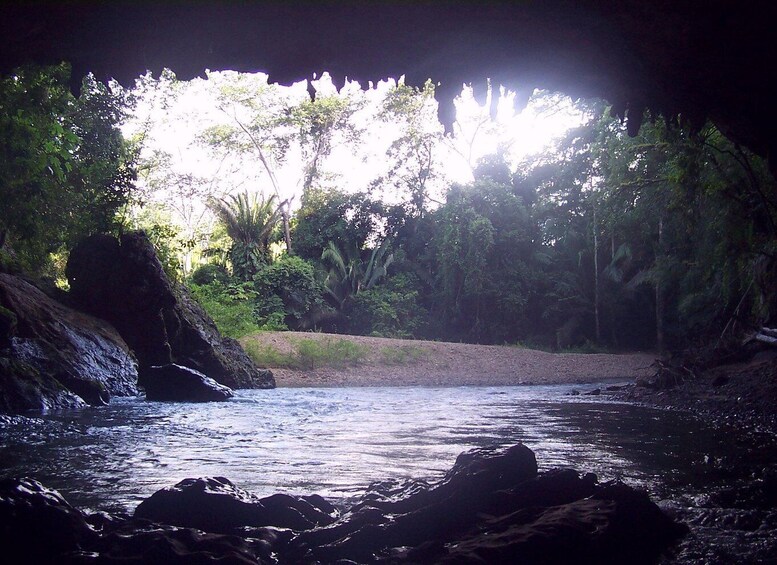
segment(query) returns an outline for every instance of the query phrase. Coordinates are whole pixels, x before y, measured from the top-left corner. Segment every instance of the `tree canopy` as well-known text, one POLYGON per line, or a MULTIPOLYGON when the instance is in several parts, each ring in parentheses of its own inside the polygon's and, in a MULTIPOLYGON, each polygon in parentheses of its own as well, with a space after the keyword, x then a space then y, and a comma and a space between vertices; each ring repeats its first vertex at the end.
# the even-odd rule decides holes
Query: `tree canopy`
POLYGON ((128 103, 121 90, 115 92, 89 75, 82 81, 80 97, 76 98, 69 92, 70 68, 63 64, 55 67, 26 67, 0 80, 0 201, 0 230, 28 268, 39 269, 47 262, 50 253, 70 245, 84 235, 113 230, 119 223, 117 213, 129 200, 134 187, 133 153, 125 142, 118 127, 127 115, 128 103))
MULTIPOLYGON (((498 113, 505 98, 492 91, 455 137, 445 137, 435 117, 434 84, 415 89, 397 81, 377 90, 336 91, 322 81, 313 99, 305 89, 280 90, 263 76, 215 75, 209 84, 180 85, 172 74, 140 78, 135 93, 109 88, 86 76, 78 98, 69 93, 69 67, 22 68, 0 82, 0 233, 29 268, 41 269, 52 255, 87 234, 118 229, 125 220, 149 229, 167 267, 195 286, 196 295, 241 328, 297 328, 492 343, 526 343, 554 349, 645 348, 669 350, 777 319, 775 240, 777 233, 777 187, 764 161, 728 140, 709 123, 691 132, 650 115, 634 137, 601 100, 577 101, 581 120, 551 147, 517 161, 508 144, 500 142, 475 160, 479 134, 502 126, 481 121, 498 113), (216 104, 194 117, 188 139, 176 148, 150 141, 160 135, 155 119, 171 128, 182 98, 215 95, 216 104), (131 144, 120 131, 133 103, 147 110, 135 112, 131 144), (451 156, 459 160, 468 180, 451 181, 451 156), (203 167, 182 169, 182 153, 203 167), (378 159, 365 153, 365 144, 380 148, 378 159), (135 170, 140 171, 142 191, 135 191, 135 170)), ((538 104, 553 108, 560 99, 540 94, 538 104)))

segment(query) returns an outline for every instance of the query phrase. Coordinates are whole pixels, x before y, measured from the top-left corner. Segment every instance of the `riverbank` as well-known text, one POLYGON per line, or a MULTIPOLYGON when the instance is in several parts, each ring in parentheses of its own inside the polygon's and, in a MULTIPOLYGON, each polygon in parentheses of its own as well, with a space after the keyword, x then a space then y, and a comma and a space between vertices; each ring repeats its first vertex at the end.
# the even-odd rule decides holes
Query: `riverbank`
POLYGON ((584 383, 613 379, 631 380, 652 375, 654 355, 649 353, 609 354, 551 353, 514 346, 495 346, 317 333, 283 332, 263 332, 241 339, 241 343, 250 353, 262 355, 260 364, 272 370, 278 387, 404 386, 489 386, 584 383), (324 361, 318 367, 314 360, 303 367, 294 367, 290 360, 298 355, 300 346, 312 344, 354 352, 349 359, 324 361))
POLYGON ((713 425, 736 428, 741 431, 777 435, 777 352, 766 351, 745 362, 726 364, 711 368, 670 388, 659 389, 632 384, 614 393, 614 399, 660 408, 685 411, 695 414, 713 425))
POLYGON ((663 508, 677 520, 691 526, 691 534, 682 541, 672 562, 685 563, 777 563, 777 471, 774 459, 777 447, 777 353, 764 351, 746 362, 727 364, 713 367, 667 389, 630 385, 608 393, 608 399, 664 410, 673 414, 689 413, 715 430, 722 443, 737 447, 736 454, 705 457, 697 469, 698 476, 712 479, 696 502, 662 504, 663 508))

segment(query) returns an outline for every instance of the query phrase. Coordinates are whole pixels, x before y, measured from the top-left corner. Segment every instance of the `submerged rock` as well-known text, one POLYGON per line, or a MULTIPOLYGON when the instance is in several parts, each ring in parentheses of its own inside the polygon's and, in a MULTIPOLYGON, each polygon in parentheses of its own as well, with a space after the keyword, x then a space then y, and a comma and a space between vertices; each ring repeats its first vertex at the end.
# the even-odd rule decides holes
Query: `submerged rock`
POLYGON ((112 395, 124 396, 137 394, 137 364, 128 346, 114 328, 104 321, 72 309, 49 297, 29 282, 17 276, 0 273, 0 305, 4 319, 2 343, 6 346, 0 351, 0 411, 18 411, 28 409, 67 408, 87 404, 106 404, 112 395))
POLYGON ((232 390, 201 373, 190 368, 174 364, 169 364, 161 366, 155 366, 142 370, 138 384, 144 388, 147 400, 166 401, 199 402, 220 401, 227 400, 233 396, 232 390))
POLYGON ((50 527, 55 543, 45 557, 67 556, 76 563, 188 563, 192 562, 361 563, 652 563, 687 530, 664 514, 644 493, 617 482, 599 484, 595 476, 565 468, 539 473, 533 452, 521 444, 507 448, 481 449, 463 453, 441 481, 431 484, 419 481, 377 483, 341 516, 319 496, 299 497, 279 494, 264 499, 238 488, 224 478, 187 479, 152 495, 138 506, 133 517, 101 514, 86 516, 68 506, 55 492, 48 503, 43 487, 26 488, 34 502, 23 503, 37 509, 50 504, 61 509, 54 520, 44 512, 21 513, 15 509, 20 497, 6 496, 0 487, 0 533, 4 548, 16 553, 28 551, 31 537, 50 527), (77 543, 80 550, 74 560, 72 551, 77 543), (25 535, 15 535, 22 527, 25 535))
POLYGON ((75 305, 114 324, 136 355, 142 368, 174 363, 199 370, 224 385, 233 388, 271 388, 276 385, 271 371, 257 368, 235 340, 222 337, 211 319, 183 288, 174 286, 167 277, 149 240, 142 231, 123 234, 120 240, 106 234, 88 237, 71 252, 66 270, 71 289, 71 299, 75 305))

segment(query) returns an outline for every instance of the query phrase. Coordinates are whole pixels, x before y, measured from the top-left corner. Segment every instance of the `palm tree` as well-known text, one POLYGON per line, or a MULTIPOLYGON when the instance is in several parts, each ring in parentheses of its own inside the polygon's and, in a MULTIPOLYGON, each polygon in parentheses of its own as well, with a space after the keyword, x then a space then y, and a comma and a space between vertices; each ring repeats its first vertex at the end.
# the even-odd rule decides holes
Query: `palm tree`
POLYGON ((228 235, 232 240, 229 256, 235 276, 246 281, 250 280, 259 269, 270 262, 269 247, 271 234, 278 222, 280 210, 275 204, 275 195, 266 200, 264 196, 256 193, 249 195, 248 190, 237 195, 233 195, 226 199, 212 200, 210 207, 225 227, 228 235))
POLYGON ((384 240, 381 245, 373 249, 369 260, 365 267, 362 261, 358 249, 354 248, 347 254, 343 254, 334 242, 329 242, 327 248, 323 251, 321 259, 331 266, 325 281, 326 294, 338 310, 343 310, 351 297, 356 295, 363 290, 368 290, 380 281, 383 277, 387 276, 387 269, 393 261, 393 254, 386 255, 389 245, 388 240, 384 240))

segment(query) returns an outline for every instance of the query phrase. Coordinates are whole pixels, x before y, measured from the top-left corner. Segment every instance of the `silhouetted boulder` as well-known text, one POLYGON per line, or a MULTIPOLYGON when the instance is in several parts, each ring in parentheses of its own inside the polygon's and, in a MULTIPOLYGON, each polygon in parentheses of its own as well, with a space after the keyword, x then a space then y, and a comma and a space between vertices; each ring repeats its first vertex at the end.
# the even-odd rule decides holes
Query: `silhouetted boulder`
POLYGON ((504 449, 484 449, 463 453, 442 481, 427 487, 414 481, 398 489, 384 483, 373 485, 362 501, 331 526, 302 533, 290 543, 289 554, 326 562, 349 559, 359 562, 384 559, 399 562, 460 563, 607 563, 611 562, 648 563, 656 560, 659 554, 683 533, 684 529, 661 512, 645 494, 620 484, 598 485, 593 474, 581 476, 574 470, 555 470, 538 475, 533 453, 521 444, 504 449))
POLYGON ((27 478, 0 479, 0 545, 3 563, 10 564, 50 564, 61 562, 61 555, 79 550, 82 544, 93 541, 96 537, 80 511, 74 508, 56 491, 47 488, 34 479, 27 478))
POLYGON ((665 515, 644 493, 617 482, 599 484, 595 476, 561 468, 538 474, 534 454, 521 444, 507 448, 481 449, 463 453, 443 479, 431 485, 421 481, 390 481, 373 484, 363 498, 340 517, 334 508, 318 496, 298 497, 280 494, 262 498, 238 488, 224 478, 187 479, 152 495, 138 506, 133 517, 99 513, 87 516, 69 506, 60 495, 30 480, 0 481, 0 539, 4 555, 22 556, 27 559, 11 559, 10 563, 238 563, 541 563, 545 564, 656 563, 664 551, 688 530, 665 515))
POLYGON ((141 371, 138 384, 144 388, 147 400, 194 402, 223 401, 227 400, 233 396, 232 390, 201 373, 193 369, 174 364, 150 367, 141 371))
POLYGON ((104 321, 74 310, 52 299, 28 281, 16 276, 0 273, 0 317, 6 321, 0 324, 0 372, 0 411, 14 411, 33 409, 77 407, 85 404, 106 404, 112 395, 124 396, 137 394, 137 366, 128 346, 114 328, 104 321))
POLYGON ((212 320, 184 289, 171 284, 162 267, 149 240, 142 231, 123 234, 120 241, 106 234, 88 237, 71 252, 66 269, 71 288, 70 295, 75 305, 114 324, 137 357, 141 368, 175 363, 201 371, 225 386, 233 388, 272 388, 276 384, 271 372, 257 368, 235 340, 221 336, 212 320))
POLYGON ((187 529, 132 520, 124 516, 114 516, 104 513, 87 515, 69 505, 58 492, 47 488, 30 478, 0 480, 0 551, 4 565, 114 564, 127 563, 151 565, 165 564, 182 565, 213 563, 236 565, 247 565, 270 561, 269 543, 187 529))
POLYGON ((66 273, 70 286, 70 296, 74 305, 113 324, 134 352, 141 367, 171 363, 171 353, 162 311, 175 305, 175 299, 171 285, 148 239, 141 232, 122 235, 121 242, 112 236, 99 234, 89 237, 72 250, 66 268, 66 273))
POLYGON ((327 525, 334 521, 334 517, 327 512, 332 506, 316 507, 320 497, 295 497, 283 494, 262 498, 234 486, 228 479, 216 477, 212 478, 186 479, 173 486, 156 492, 137 507, 134 516, 166 524, 196 528, 209 532, 230 533, 241 527, 256 526, 273 526, 301 531, 327 525))

